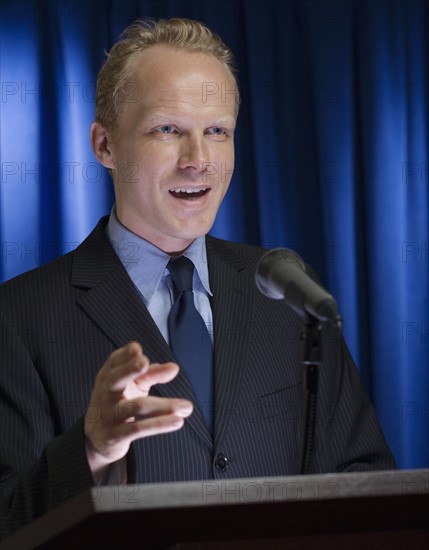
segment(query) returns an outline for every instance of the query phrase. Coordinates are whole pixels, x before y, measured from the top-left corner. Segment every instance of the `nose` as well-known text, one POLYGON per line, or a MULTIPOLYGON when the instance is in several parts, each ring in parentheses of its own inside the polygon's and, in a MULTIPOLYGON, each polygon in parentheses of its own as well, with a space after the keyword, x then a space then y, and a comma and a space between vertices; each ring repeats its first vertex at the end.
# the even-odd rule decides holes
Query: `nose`
POLYGON ((210 160, 208 145, 204 136, 189 135, 181 137, 180 149, 179 153, 178 164, 179 168, 184 169, 191 168, 197 172, 201 172, 205 171, 210 160))

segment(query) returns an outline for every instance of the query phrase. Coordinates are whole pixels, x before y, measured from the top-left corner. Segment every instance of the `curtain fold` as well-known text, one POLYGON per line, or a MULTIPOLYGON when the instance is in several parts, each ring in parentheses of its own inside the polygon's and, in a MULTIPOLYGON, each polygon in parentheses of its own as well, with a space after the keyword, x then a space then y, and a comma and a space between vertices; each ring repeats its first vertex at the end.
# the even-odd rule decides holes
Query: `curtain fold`
POLYGON ((1 98, 0 154, 1 158, 0 225, 2 257, 0 278, 4 281, 73 249, 90 231, 101 215, 108 214, 115 198, 109 175, 97 164, 89 146, 89 127, 95 112, 95 79, 106 50, 114 43, 125 26, 140 17, 189 17, 201 20, 220 35, 236 54, 242 99, 236 138, 236 168, 231 187, 211 232, 220 237, 272 247, 293 247, 316 268, 322 281, 336 297, 344 320, 345 336, 372 399, 391 447, 401 468, 429 467, 429 440, 428 141, 429 9, 425 0, 184 0, 68 1, 1 1, 0 38, 1 98))

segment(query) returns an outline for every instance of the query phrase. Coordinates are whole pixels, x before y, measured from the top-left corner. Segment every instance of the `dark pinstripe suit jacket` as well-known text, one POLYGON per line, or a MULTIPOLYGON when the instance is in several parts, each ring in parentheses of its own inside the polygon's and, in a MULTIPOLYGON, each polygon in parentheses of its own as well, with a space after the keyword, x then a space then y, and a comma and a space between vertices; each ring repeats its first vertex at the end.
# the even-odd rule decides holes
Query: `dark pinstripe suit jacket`
MULTIPOLYGON (((132 340, 139 341, 152 361, 163 362, 175 359, 143 304, 139 295, 106 238, 104 217, 82 245, 73 252, 51 263, 8 282, 0 287, 1 340, 0 386, 0 513, 5 523, 2 527, 3 534, 24 523, 93 483, 85 457, 82 419, 88 404, 96 373, 113 350, 132 340)), ((129 455, 129 479, 140 483, 149 482, 298 474, 301 440, 302 369, 299 359, 300 320, 283 302, 268 300, 257 291, 254 282, 255 267, 263 249, 223 241, 208 237, 207 246, 215 336, 215 430, 212 439, 197 408, 180 431, 137 441, 129 455), (228 469, 216 469, 216 457, 220 454, 228 458, 228 469)), ((323 364, 321 368, 313 472, 328 472, 393 468, 394 464, 371 406, 346 348, 329 327, 324 327, 323 333, 323 364)), ((181 372, 171 383, 153 388, 154 394, 187 398, 195 402, 190 384, 181 372)))

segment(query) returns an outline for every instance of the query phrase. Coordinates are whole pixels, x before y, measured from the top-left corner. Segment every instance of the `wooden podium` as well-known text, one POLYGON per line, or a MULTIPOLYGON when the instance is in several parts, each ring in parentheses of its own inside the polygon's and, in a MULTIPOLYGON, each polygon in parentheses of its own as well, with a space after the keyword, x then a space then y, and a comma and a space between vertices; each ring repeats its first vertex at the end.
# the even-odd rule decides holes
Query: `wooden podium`
POLYGON ((118 486, 107 486, 90 489, 30 524, 2 542, 0 550, 21 550, 39 547, 49 549, 104 548, 170 548, 195 550, 226 549, 315 549, 320 550, 371 549, 429 549, 429 470, 410 470, 361 473, 316 475, 270 478, 257 478, 179 483, 118 486))

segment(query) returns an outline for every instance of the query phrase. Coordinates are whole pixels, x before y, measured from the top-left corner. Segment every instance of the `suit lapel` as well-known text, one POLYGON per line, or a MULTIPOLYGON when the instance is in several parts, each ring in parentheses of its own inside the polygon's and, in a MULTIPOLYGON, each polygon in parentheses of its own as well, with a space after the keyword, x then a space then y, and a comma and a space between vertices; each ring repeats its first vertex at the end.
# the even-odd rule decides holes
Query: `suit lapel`
POLYGON ((254 290, 253 275, 249 277, 249 272, 239 257, 222 241, 207 236, 207 250, 211 289, 213 293, 212 305, 214 326, 215 352, 215 429, 214 438, 215 448, 219 447, 228 427, 231 417, 236 413, 237 399, 241 381, 246 364, 246 360, 253 322, 254 300, 254 290))
MULTIPOLYGON (((105 234, 104 228, 108 218, 103 218, 91 234, 75 252, 71 282, 75 286, 88 289, 77 301, 77 304, 110 340, 117 347, 121 347, 132 341, 137 341, 142 344, 144 352, 152 362, 174 362, 175 358, 145 306, 139 293, 116 254, 114 252, 105 234)), ((186 421, 205 443, 212 447, 212 440, 197 404, 190 383, 181 370, 177 377, 168 384, 160 384, 152 388, 151 393, 166 397, 178 397, 190 400, 194 405, 194 413, 186 421)))

